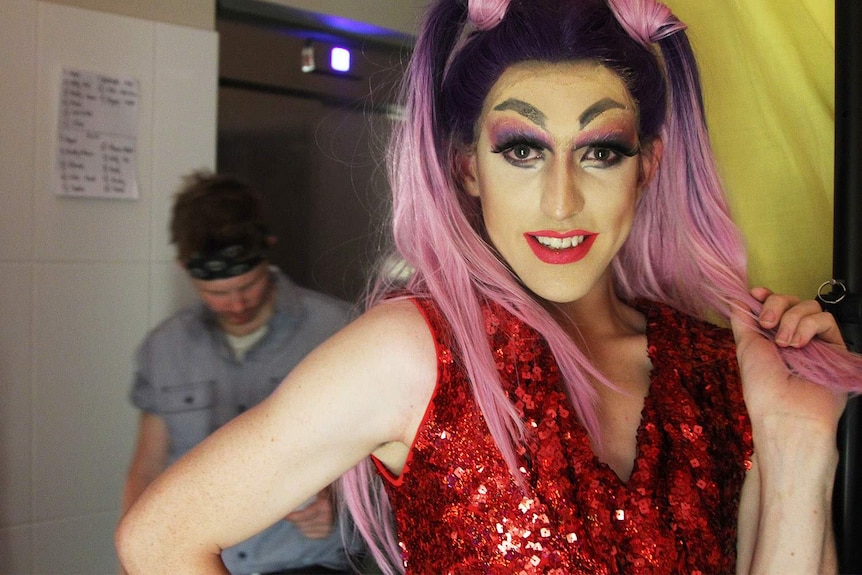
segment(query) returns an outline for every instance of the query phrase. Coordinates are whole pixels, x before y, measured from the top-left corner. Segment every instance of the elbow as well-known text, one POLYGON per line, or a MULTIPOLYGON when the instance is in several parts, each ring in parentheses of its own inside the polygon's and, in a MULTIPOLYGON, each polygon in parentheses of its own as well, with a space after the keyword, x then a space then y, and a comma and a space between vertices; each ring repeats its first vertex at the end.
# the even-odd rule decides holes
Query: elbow
POLYGON ((114 532, 114 542, 122 573, 127 575, 165 573, 225 573, 220 556, 220 548, 205 548, 194 543, 198 540, 193 536, 186 536, 186 532, 171 525, 170 516, 163 513, 157 513, 152 505, 141 505, 136 503, 121 519, 114 532))
POLYGON ((131 567, 135 563, 134 558, 136 555, 136 545, 140 542, 136 532, 136 526, 129 516, 127 512, 119 522, 114 533, 114 541, 115 547, 123 573, 135 573, 131 567))
POLYGON ((164 536, 147 528, 148 522, 141 516, 139 507, 134 507, 125 513, 115 528, 114 537, 114 542, 122 573, 129 575, 140 573, 155 573, 154 564, 162 565, 168 562, 168 558, 163 556, 164 548, 158 544, 165 540, 164 536))

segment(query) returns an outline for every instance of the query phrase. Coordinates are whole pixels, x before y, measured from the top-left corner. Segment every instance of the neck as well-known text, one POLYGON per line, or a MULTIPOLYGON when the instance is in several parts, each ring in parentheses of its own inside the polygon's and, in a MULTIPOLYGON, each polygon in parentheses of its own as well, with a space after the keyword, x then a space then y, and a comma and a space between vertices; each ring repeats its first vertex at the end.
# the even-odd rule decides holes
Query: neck
POLYGON ((624 302, 616 295, 612 282, 607 278, 579 300, 562 304, 545 302, 545 307, 573 339, 580 344, 598 340, 611 340, 615 338, 643 334, 646 329, 645 318, 641 313, 624 302))
MULTIPOLYGON (((563 305, 553 305, 550 311, 582 352, 617 389, 613 390, 598 385, 600 411, 606 415, 610 408, 621 400, 618 394, 620 390, 633 394, 638 398, 645 396, 649 387, 649 376, 652 366, 647 353, 646 342, 647 325, 646 318, 641 312, 625 303, 616 295, 612 282, 608 281, 579 300, 563 305)), ((635 411, 639 413, 642 406, 639 402, 635 411)))

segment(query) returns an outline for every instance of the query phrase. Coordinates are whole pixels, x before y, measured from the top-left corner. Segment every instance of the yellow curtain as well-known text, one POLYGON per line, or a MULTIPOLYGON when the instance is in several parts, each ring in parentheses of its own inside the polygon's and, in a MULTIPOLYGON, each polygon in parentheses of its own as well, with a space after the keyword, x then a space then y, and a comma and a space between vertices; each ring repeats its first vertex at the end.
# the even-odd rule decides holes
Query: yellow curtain
POLYGON ((813 297, 820 283, 832 277, 834 72, 834 0, 664 0, 674 13, 689 26, 689 36, 700 65, 711 139, 728 195, 732 212, 747 241, 751 283, 804 297, 813 297))

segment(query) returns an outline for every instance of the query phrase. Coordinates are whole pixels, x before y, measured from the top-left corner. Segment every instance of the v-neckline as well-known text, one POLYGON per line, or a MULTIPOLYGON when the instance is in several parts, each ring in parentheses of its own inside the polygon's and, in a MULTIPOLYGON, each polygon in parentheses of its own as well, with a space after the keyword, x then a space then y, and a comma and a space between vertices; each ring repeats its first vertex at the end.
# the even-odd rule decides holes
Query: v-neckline
POLYGON ((628 479, 624 479, 606 462, 601 460, 593 449, 588 437, 584 434, 584 439, 586 447, 591 455, 594 466, 598 469, 612 477, 615 483, 629 490, 634 489, 633 483, 645 464, 643 448, 646 438, 646 429, 648 416, 656 411, 653 408, 653 393, 654 381, 651 370, 650 386, 644 400, 639 423, 636 434, 636 449, 631 472, 628 479))
POLYGON ((653 309, 648 306, 637 305, 637 309, 643 313, 646 319, 646 326, 644 334, 646 338, 646 353, 651 365, 649 373, 649 384, 640 413, 640 421, 637 428, 635 442, 635 455, 628 479, 624 479, 606 462, 601 460, 593 448, 588 436, 584 433, 583 438, 586 448, 591 456, 594 467, 612 478, 615 484, 627 490, 632 490, 636 488, 635 481, 645 465, 650 462, 644 459, 644 446, 646 442, 647 425, 652 422, 647 420, 655 415, 655 397, 656 385, 660 380, 656 376, 658 367, 653 345, 652 321, 653 309))

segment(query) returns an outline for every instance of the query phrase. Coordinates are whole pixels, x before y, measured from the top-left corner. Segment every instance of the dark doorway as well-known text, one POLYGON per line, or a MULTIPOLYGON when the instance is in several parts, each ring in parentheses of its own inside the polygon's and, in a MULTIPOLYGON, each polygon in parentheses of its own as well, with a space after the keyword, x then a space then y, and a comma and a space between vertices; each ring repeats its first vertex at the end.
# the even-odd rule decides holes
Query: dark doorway
POLYGON ((384 162, 386 141, 399 112, 394 102, 409 50, 405 45, 313 27, 285 19, 261 18, 220 10, 217 24, 220 40, 217 171, 239 175, 259 188, 266 198, 271 232, 278 237, 271 259, 297 283, 353 302, 360 299, 387 238, 383 226, 388 214, 388 190, 384 162), (351 71, 340 76, 330 69, 327 57, 332 46, 348 47, 352 55, 351 71), (310 73, 302 72, 303 54, 315 53, 316 69, 310 73))

